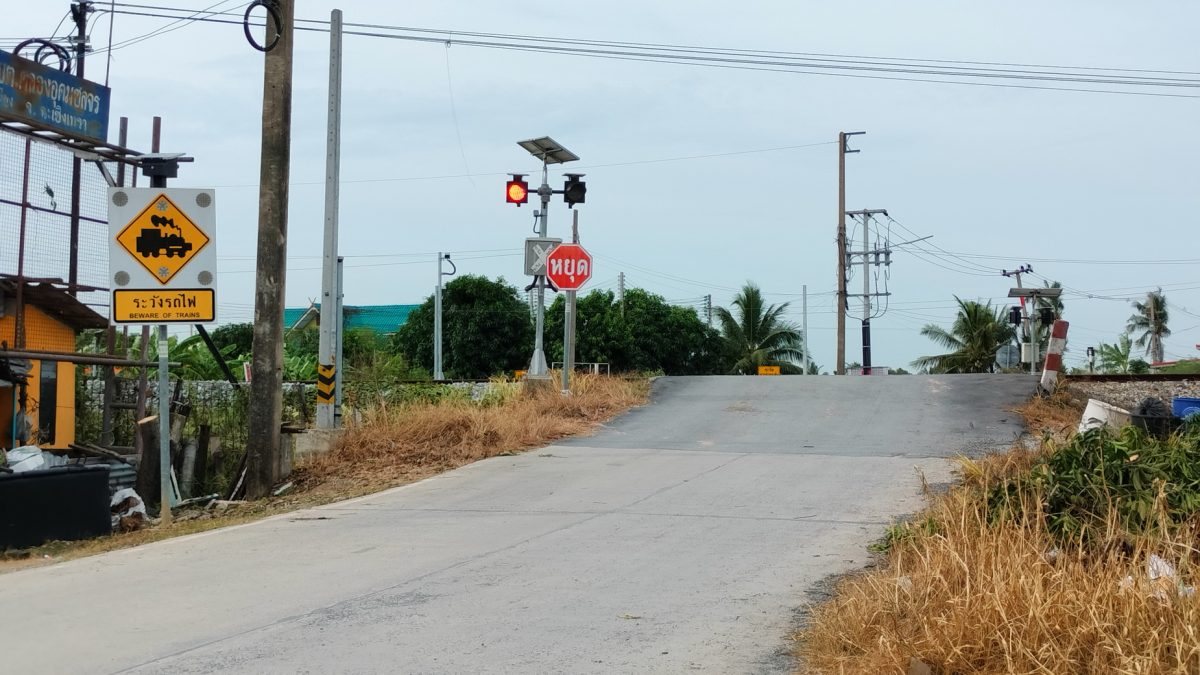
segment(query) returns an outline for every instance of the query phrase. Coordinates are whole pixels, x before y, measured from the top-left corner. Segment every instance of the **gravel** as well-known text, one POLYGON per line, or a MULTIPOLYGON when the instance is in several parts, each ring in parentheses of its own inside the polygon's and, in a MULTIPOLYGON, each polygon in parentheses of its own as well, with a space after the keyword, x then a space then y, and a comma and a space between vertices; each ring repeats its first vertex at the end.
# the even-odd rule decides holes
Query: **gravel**
POLYGON ((1162 399, 1170 409, 1172 397, 1189 397, 1200 398, 1200 378, 1193 380, 1158 382, 1137 381, 1125 382, 1074 382, 1070 385, 1072 390, 1087 398, 1096 399, 1132 411, 1138 406, 1142 399, 1152 396, 1162 399))

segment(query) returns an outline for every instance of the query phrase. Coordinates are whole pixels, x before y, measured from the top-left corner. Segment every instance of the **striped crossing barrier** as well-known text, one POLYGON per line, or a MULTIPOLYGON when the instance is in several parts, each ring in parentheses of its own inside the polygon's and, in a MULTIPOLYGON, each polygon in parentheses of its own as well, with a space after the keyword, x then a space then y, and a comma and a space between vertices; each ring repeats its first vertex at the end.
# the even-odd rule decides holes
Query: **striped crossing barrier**
POLYGON ((1064 320, 1056 320, 1053 324, 1040 384, 1042 389, 1051 394, 1057 386, 1059 372, 1062 368, 1062 354, 1065 348, 1069 322, 1064 320))

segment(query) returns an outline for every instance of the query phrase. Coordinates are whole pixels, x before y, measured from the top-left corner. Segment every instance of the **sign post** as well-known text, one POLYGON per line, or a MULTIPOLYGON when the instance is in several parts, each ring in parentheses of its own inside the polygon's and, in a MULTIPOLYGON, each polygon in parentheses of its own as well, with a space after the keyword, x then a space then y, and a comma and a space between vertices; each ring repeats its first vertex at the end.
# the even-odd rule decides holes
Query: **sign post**
POLYGON ((111 320, 117 324, 158 324, 158 371, 160 498, 162 522, 169 523, 174 499, 171 476, 168 325, 208 323, 216 320, 215 194, 212 190, 166 189, 166 178, 176 175, 179 156, 155 156, 143 158, 142 169, 151 179, 151 188, 110 188, 108 193, 109 239, 109 277, 113 288, 110 306, 111 320))
MULTIPOLYGON (((589 253, 577 243, 558 245, 546 258, 546 276, 558 289, 566 291, 564 325, 564 350, 562 380, 562 390, 564 394, 570 394, 570 376, 573 365, 573 319, 576 291, 588 281, 592 274, 592 259, 589 253)), ((577 239, 578 212, 575 212, 575 230, 577 239)))

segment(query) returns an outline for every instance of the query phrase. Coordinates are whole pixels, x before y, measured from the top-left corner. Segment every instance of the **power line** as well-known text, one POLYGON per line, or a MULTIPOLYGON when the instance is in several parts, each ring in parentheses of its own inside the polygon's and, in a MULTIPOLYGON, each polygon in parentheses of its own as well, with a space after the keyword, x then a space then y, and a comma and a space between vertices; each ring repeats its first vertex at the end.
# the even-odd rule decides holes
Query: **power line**
MULTIPOLYGON (((755 50, 735 50, 706 47, 674 46, 645 43, 572 39, 366 24, 347 23, 348 27, 373 29, 343 31, 348 35, 518 51, 560 54, 584 57, 800 74, 1014 88, 1188 98, 1200 98, 1197 94, 1170 93, 1159 89, 1200 88, 1200 80, 1183 77, 1130 76, 1121 73, 1150 72, 1132 69, 1074 68, 1063 66, 1028 66, 1002 69, 969 65, 946 65, 955 62, 912 59, 855 57, 755 50), (1130 87, 1135 89, 1104 89, 1064 86, 1064 84, 1096 85, 1130 87), (996 80, 1015 80, 1022 83, 1004 83, 996 80), (1036 86, 1027 82, 1047 82, 1036 86)), ((114 10, 123 14, 173 19, 177 21, 240 24, 241 20, 219 19, 214 16, 234 16, 229 13, 209 12, 208 16, 197 16, 211 7, 189 16, 166 15, 122 9, 114 10)), ((298 19, 299 23, 317 26, 296 26, 297 31, 325 31, 326 21, 298 19)), ((160 11, 191 12, 185 9, 148 6, 160 11)), ((1187 71, 1166 72, 1160 74, 1196 75, 1187 71)), ((119 48, 135 42, 127 41, 114 47, 119 48)), ((132 40, 150 39, 148 34, 132 40)))

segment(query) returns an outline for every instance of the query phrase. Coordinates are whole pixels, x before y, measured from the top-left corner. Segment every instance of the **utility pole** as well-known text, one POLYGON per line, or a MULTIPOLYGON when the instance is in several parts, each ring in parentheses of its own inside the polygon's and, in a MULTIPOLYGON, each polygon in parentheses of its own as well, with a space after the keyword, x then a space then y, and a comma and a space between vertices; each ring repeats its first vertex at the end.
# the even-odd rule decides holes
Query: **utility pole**
POLYGON ((339 394, 337 381, 340 377, 337 361, 337 355, 343 336, 337 328, 340 318, 337 312, 339 290, 337 282, 339 272, 338 237, 339 213, 341 86, 342 13, 340 9, 331 10, 330 30, 326 173, 322 283, 322 301, 320 307, 318 373, 327 379, 332 369, 335 385, 334 395, 319 391, 316 406, 316 420, 318 428, 334 428, 337 422, 336 403, 339 394))
MULTIPOLYGON (((1028 357, 1030 365, 1030 374, 1036 374, 1037 351, 1037 343, 1035 339, 1031 316, 1028 304, 1036 304, 1033 302, 1027 303, 1025 298, 1021 296, 1022 327, 1027 339, 1025 351, 1023 350, 1022 357, 1028 357)), ((1028 265, 1024 265, 1013 271, 1002 270, 1001 274, 1007 278, 1015 277, 1017 289, 1023 289, 1021 274, 1032 273, 1032 268, 1028 265)))
POLYGON ((621 316, 623 317, 625 312, 625 273, 621 271, 618 275, 618 296, 621 316))
POLYGON ((265 55, 261 143, 255 311, 247 448, 246 493, 252 499, 264 497, 282 476, 286 465, 281 442, 283 359, 283 318, 285 285, 291 120, 294 0, 278 0, 276 5, 280 22, 277 41, 265 55))
POLYGON ((866 209, 857 211, 847 212, 848 216, 861 217, 863 226, 863 249, 858 252, 849 252, 847 258, 860 256, 863 273, 863 281, 862 348, 862 375, 870 375, 872 366, 870 323, 872 316, 872 298, 884 295, 878 292, 872 293, 870 285, 870 265, 890 264, 890 251, 886 248, 882 250, 872 250, 870 243, 870 229, 871 219, 878 214, 887 215, 886 209, 866 209), (889 258, 886 262, 880 262, 881 253, 889 258))
MULTIPOLYGON (((77 294, 81 208, 81 170, 82 160, 77 154, 72 157, 72 180, 70 214, 68 292, 73 296, 77 294)), ((70 12, 76 27, 76 33, 73 39, 74 45, 75 75, 81 79, 85 78, 85 59, 88 48, 87 26, 88 14, 93 11, 92 2, 79 2, 72 4, 70 12)))
POLYGON ((435 289, 434 363, 434 380, 445 380, 443 368, 443 356, 444 352, 443 345, 443 303, 442 299, 443 293, 443 276, 453 276, 456 272, 456 267, 450 259, 450 254, 439 252, 437 260, 437 283, 435 289), (449 262, 452 267, 452 271, 448 273, 443 272, 443 261, 449 262))
POLYGON ((808 315, 807 292, 807 284, 802 285, 802 328, 803 354, 803 367, 805 375, 809 374, 811 359, 809 347, 808 330, 808 315))
POLYGON ((838 256, 837 273, 837 355, 835 374, 845 376, 845 313, 848 308, 846 282, 847 247, 846 234, 846 208, 845 159, 847 154, 860 152, 848 148, 848 137, 856 135, 862 135, 866 132, 840 132, 838 140, 839 168, 838 220, 837 239, 838 256))

